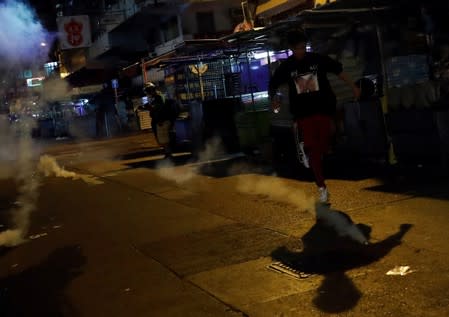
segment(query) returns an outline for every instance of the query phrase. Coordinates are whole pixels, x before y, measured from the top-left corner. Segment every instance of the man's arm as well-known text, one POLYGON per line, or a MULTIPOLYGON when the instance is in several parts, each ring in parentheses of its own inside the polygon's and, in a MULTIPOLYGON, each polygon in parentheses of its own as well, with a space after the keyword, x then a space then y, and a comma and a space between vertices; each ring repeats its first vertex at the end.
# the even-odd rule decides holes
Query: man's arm
POLYGON ((360 89, 354 82, 346 72, 342 71, 341 73, 337 75, 339 78, 350 86, 353 92, 354 98, 356 100, 358 100, 360 97, 361 93, 360 89))
POLYGON ((282 84, 287 81, 286 77, 288 78, 286 74, 285 73, 286 71, 285 62, 284 62, 279 65, 279 66, 275 71, 271 77, 269 81, 268 88, 268 92, 271 104, 272 110, 276 112, 278 112, 280 108, 281 104, 280 98, 277 94, 277 90, 281 84, 282 84))

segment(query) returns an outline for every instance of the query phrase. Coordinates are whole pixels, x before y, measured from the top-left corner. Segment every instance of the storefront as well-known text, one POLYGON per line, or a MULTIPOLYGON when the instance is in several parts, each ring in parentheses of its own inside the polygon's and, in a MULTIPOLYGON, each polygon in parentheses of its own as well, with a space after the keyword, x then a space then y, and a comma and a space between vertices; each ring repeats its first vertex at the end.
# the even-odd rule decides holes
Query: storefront
MULTIPOLYGON (((203 142, 216 135, 220 136, 227 150, 231 152, 242 150, 246 151, 256 147, 262 138, 267 143, 269 138, 269 119, 267 86, 270 74, 268 53, 263 42, 253 42, 252 39, 258 31, 250 31, 239 34, 235 34, 219 39, 186 41, 182 47, 178 48, 176 54, 171 54, 165 58, 158 58, 148 61, 144 67, 144 71, 150 78, 152 73, 164 73, 163 88, 168 97, 178 100, 184 110, 183 123, 178 122, 178 131, 189 131, 189 125, 199 126, 195 122, 201 121, 203 142), (201 111, 197 111, 198 106, 201 111)), ((179 140, 192 138, 194 136, 178 133, 179 140)))

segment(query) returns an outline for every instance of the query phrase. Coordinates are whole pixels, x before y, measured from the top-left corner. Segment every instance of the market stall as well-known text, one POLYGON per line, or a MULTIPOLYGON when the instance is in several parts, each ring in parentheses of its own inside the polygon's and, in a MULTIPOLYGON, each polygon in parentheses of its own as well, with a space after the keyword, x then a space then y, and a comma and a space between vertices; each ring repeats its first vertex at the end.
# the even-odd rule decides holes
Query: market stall
MULTIPOLYGON (((437 7, 437 1, 426 2, 422 1, 399 1, 395 3, 381 0, 347 0, 336 2, 315 10, 303 12, 297 16, 306 28, 322 28, 330 24, 341 25, 337 43, 344 46, 343 52, 351 49, 354 55, 365 56, 363 63, 365 67, 362 76, 374 80, 376 94, 380 100, 386 135, 387 147, 387 161, 391 164, 400 163, 409 164, 438 163, 444 144, 448 144, 447 133, 438 123, 445 115, 445 111, 437 109, 438 99, 438 87, 432 73, 433 56, 436 44, 433 39, 439 37, 429 31, 426 25, 432 17, 426 8, 437 7)), ((360 132, 355 134, 364 136, 363 130, 371 132, 372 128, 365 125, 369 122, 373 122, 373 114, 368 115, 363 113, 366 107, 359 107, 358 112, 358 124, 360 132)), ((370 147, 374 139, 363 137, 359 143, 363 143, 363 138, 370 147)), ((344 62, 344 55, 340 60, 344 62)))
MULTIPOLYGON (((392 4, 386 1, 348 1, 336 2, 316 9, 303 11, 288 21, 281 21, 265 30, 270 38, 280 37, 289 28, 302 27, 310 38, 309 49, 327 54, 341 62, 346 70, 365 90, 364 98, 355 104, 351 99, 351 94, 341 82, 331 79, 331 83, 337 96, 341 116, 337 122, 337 137, 333 151, 336 154, 382 159, 389 163, 434 161, 438 159, 444 135, 435 123, 436 114, 434 106, 438 98, 429 68, 431 61, 430 49, 425 33, 416 21, 419 17, 420 3, 392 4)), ((273 137, 283 144, 275 146, 275 153, 291 148, 292 140, 285 141, 291 134, 291 122, 288 113, 281 113, 274 116, 272 123, 273 137)), ((276 63, 272 63, 272 67, 276 68, 276 63)))
MULTIPOLYGON (((404 25, 401 8, 383 0, 359 1, 339 1, 311 10, 302 11, 297 16, 262 27, 213 40, 184 42, 171 56, 159 60, 151 67, 158 67, 164 71, 164 82, 168 91, 184 105, 188 112, 190 104, 200 104, 201 110, 205 107, 223 112, 223 108, 215 105, 224 104, 233 104, 224 108, 233 115, 220 114, 230 122, 227 131, 235 131, 240 148, 244 150, 272 146, 269 151, 285 157, 295 153, 291 119, 286 106, 277 115, 270 111, 267 89, 270 74, 289 53, 282 37, 288 29, 301 27, 305 29, 311 40, 308 49, 328 54, 341 62, 344 68, 361 87, 364 93, 363 99, 355 104, 352 99, 352 92, 335 77, 330 79, 338 100, 337 136, 333 153, 379 159, 394 164, 399 159, 406 160, 418 153, 407 145, 419 139, 423 146, 434 149, 439 137, 432 122, 432 105, 436 98, 432 94, 432 82, 429 76, 427 47, 421 40, 420 31, 407 28, 398 33, 395 28, 404 25), (410 133, 404 134, 401 127, 407 127, 410 133), (396 92, 398 87, 401 91, 400 98, 396 92), (233 103, 223 101, 228 99, 234 99, 233 103), (413 134, 418 134, 419 138, 413 138, 413 134), (399 34, 401 41, 395 38, 399 34), (411 116, 417 120, 410 121, 411 116)), ((207 128, 215 121, 201 117, 200 122, 207 128)))
MULTIPOLYGON (((187 41, 182 47, 178 48, 177 54, 162 59, 158 58, 147 62, 150 67, 157 67, 164 72, 164 79, 163 86, 169 96, 178 100, 183 108, 180 119, 176 121, 178 142, 182 142, 187 139, 193 139, 192 126, 201 126, 201 137, 203 143, 215 136, 220 136, 227 151, 232 152, 253 148, 260 143, 261 138, 269 138, 269 126, 268 97, 266 89, 269 77, 269 66, 266 58, 266 52, 249 41, 243 42, 236 34, 220 39, 187 41), (260 120, 266 121, 261 125, 260 120), (237 36, 238 40, 234 41, 237 36)), ((243 33, 255 34, 251 31, 243 33)))

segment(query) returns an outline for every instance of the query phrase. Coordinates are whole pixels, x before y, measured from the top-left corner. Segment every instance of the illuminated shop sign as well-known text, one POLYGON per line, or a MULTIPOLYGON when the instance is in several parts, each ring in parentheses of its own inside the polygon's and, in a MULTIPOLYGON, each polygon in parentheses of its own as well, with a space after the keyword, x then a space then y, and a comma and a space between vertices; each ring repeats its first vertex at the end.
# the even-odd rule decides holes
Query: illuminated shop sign
POLYGON ((29 78, 26 80, 27 84, 28 87, 32 87, 41 86, 43 81, 45 77, 36 77, 34 78, 29 78))

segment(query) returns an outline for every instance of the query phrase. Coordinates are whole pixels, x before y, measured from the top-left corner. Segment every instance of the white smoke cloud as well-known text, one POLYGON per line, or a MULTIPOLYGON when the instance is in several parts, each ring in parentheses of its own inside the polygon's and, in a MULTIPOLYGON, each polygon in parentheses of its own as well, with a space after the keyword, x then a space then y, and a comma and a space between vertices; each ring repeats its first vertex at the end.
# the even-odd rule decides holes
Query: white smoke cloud
POLYGON ((178 167, 170 161, 161 161, 156 164, 156 172, 159 177, 172 181, 176 182, 178 184, 182 184, 192 180, 193 178, 197 176, 201 165, 223 157, 225 153, 222 143, 220 138, 216 137, 211 139, 205 144, 205 149, 198 154, 198 161, 178 167))
POLYGON ((31 130, 34 125, 32 120, 23 119, 12 128, 6 131, 4 129, 1 139, 5 140, 4 144, 9 153, 7 157, 0 156, 0 159, 8 165, 13 173, 0 174, 0 178, 8 178, 13 177, 18 185, 18 194, 14 208, 11 209, 13 229, 5 231, 0 233, 0 245, 9 246, 14 246, 20 244, 25 241, 25 236, 29 228, 30 220, 30 214, 35 208, 39 192, 40 178, 35 169, 34 161, 38 151, 33 146, 31 138, 31 130))
POLYGON ((51 34, 47 32, 37 18, 35 12, 22 1, 17 1, 7 0, 0 4, 0 19, 1 23, 0 40, 0 57, 3 63, 13 63, 32 62, 48 54, 48 49, 49 45, 45 46, 41 46, 42 42, 48 43, 52 38, 51 34))
MULTIPOLYGON (((0 163, 10 167, 9 172, 0 171, 0 178, 14 178, 18 186, 18 194, 15 206, 11 211, 13 228, 0 233, 0 245, 13 246, 22 243, 29 228, 31 212, 35 209, 37 198, 39 194, 40 176, 36 171, 35 161, 39 153, 38 149, 31 140, 31 134, 36 122, 26 116, 21 116, 19 122, 2 127, 0 139, 2 146, 0 153, 0 163)), ((2 62, 1 80, 8 82, 15 82, 19 72, 25 69, 35 69, 41 67, 48 54, 49 45, 53 37, 42 25, 38 20, 34 11, 22 1, 5 0, 0 3, 0 58, 2 62), (41 43, 47 43, 43 47, 41 43)), ((24 108, 27 100, 19 98, 11 101, 13 106, 20 110, 24 108)))
MULTIPOLYGON (((47 155, 42 155, 36 165, 35 155, 28 149, 32 148, 30 144, 31 138, 22 137, 20 139, 18 155, 15 165, 13 174, 15 179, 19 184, 18 191, 18 196, 15 205, 10 212, 12 215, 12 229, 0 232, 0 246, 5 246, 10 247, 19 245, 26 241, 26 237, 30 223, 30 215, 35 210, 37 201, 39 194, 39 188, 42 176, 49 177, 57 177, 68 178, 74 180, 81 180, 88 184, 95 185, 104 184, 101 180, 91 175, 79 174, 64 169, 59 166, 55 158, 47 155)), ((0 173, 0 178, 7 178, 12 177, 12 174, 4 174, 0 173)))
POLYGON ((329 205, 317 203, 313 197, 307 196, 305 192, 286 183, 280 179, 275 177, 261 178, 245 176, 240 176, 237 189, 242 192, 257 195, 261 194, 267 196, 274 200, 285 202, 297 207, 300 210, 306 210, 312 213, 317 220, 323 221, 325 225, 331 227, 341 236, 346 236, 360 243, 367 244, 367 239, 355 224, 351 221, 349 217, 338 211, 330 209, 329 205))
POLYGON ((95 185, 103 184, 104 182, 100 180, 96 177, 91 175, 83 174, 79 174, 72 171, 68 171, 61 167, 59 165, 54 157, 47 155, 41 155, 38 165, 38 169, 43 175, 47 177, 52 176, 57 177, 68 178, 74 180, 81 180, 88 184, 95 185))
POLYGON ((67 95, 71 88, 69 84, 66 80, 59 78, 52 78, 46 80, 42 97, 43 97, 43 101, 48 101, 48 102, 64 100, 67 99, 67 95))
POLYGON ((320 220, 324 221, 327 226, 333 227, 338 234, 343 237, 348 237, 362 244, 366 244, 368 243, 367 239, 357 226, 350 220, 350 218, 337 210, 332 209, 326 204, 316 203, 315 209, 316 213, 316 218, 320 220))
POLYGON ((214 159, 219 158, 225 155, 225 152, 221 138, 217 137, 212 138, 206 142, 204 150, 202 151, 198 154, 199 160, 199 162, 206 162, 214 159))
POLYGON ((182 184, 186 183, 190 181, 197 176, 198 166, 181 166, 177 167, 171 162, 167 161, 163 162, 157 164, 157 168, 156 172, 158 176, 162 178, 167 180, 172 181, 178 184, 182 184))
MULTIPOLYGON (((280 178, 274 176, 261 178, 253 175, 242 175, 238 177, 237 190, 244 193, 255 195, 264 195, 274 200, 285 202, 297 207, 300 210, 305 210, 311 212, 316 219, 324 222, 327 226, 332 227, 341 237, 346 236, 360 243, 367 244, 367 239, 355 224, 341 212, 330 209, 328 205, 317 203, 315 198, 309 196, 301 190, 288 184, 280 178)), ((224 153, 222 145, 219 138, 215 138, 206 144, 205 150, 200 153, 198 162, 180 167, 176 167, 169 161, 163 161, 157 165, 157 174, 161 177, 175 182, 179 184, 187 182, 197 175, 201 164, 219 159, 224 153)), ((231 166, 231 170, 235 167, 231 166)))
POLYGON ((309 196, 304 192, 299 189, 287 184, 284 180, 276 177, 268 177, 260 178, 256 176, 250 176, 246 175, 244 176, 239 176, 237 189, 241 192, 256 195, 265 195, 274 200, 282 201, 298 207, 298 209, 311 211, 314 210, 314 206, 315 202, 313 198, 309 196))

